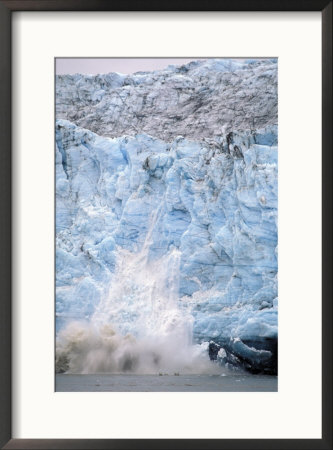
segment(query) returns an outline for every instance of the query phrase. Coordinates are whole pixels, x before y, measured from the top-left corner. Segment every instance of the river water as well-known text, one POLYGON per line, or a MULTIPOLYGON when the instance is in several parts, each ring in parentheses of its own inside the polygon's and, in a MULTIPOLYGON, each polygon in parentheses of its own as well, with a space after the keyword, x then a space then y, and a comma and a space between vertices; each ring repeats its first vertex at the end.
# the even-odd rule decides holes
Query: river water
POLYGON ((57 392, 277 392, 278 388, 278 378, 274 376, 242 374, 233 375, 176 375, 172 374, 168 375, 105 374, 86 375, 66 374, 56 374, 56 378, 55 383, 57 392))

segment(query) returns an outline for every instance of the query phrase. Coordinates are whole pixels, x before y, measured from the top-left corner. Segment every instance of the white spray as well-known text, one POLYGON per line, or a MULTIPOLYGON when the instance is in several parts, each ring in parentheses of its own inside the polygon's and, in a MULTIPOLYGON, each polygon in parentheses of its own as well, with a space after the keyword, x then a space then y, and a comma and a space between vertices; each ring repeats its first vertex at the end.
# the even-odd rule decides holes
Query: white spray
POLYGON ((150 220, 150 226, 141 250, 134 253, 122 248, 118 249, 116 270, 112 279, 108 296, 101 301, 89 323, 73 322, 67 325, 59 334, 57 340, 57 370, 75 373, 98 373, 102 372, 115 373, 129 372, 142 374, 147 373, 216 373, 220 369, 208 359, 207 346, 192 345, 192 316, 179 308, 179 277, 181 253, 177 248, 173 247, 163 256, 156 260, 148 258, 154 229, 160 217, 161 205, 153 214, 150 220))

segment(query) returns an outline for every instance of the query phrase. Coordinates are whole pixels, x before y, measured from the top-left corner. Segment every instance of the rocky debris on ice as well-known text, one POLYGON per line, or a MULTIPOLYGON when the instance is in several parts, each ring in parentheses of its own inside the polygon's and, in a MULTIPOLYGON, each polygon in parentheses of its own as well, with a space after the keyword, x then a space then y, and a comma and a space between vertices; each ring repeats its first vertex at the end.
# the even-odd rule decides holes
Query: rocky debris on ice
MULTIPOLYGON (((113 137, 143 133, 171 142, 179 135, 193 140, 226 136, 229 132, 251 130, 255 134, 258 129, 277 125, 277 59, 251 60, 209 59, 205 61, 194 61, 182 66, 168 66, 166 69, 152 72, 138 72, 132 75, 113 73, 97 75, 56 75, 56 118, 65 119, 104 136, 113 137)), ((271 145, 276 145, 276 136, 273 132, 271 145)), ((238 148, 233 150, 237 154, 238 148)))

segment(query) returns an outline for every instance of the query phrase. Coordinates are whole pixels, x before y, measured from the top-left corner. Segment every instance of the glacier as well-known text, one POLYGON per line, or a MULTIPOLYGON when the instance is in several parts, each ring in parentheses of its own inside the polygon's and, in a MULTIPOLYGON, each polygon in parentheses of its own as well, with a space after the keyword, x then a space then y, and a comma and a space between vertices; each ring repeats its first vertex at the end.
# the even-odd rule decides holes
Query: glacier
POLYGON ((56 85, 57 114, 56 127, 56 280, 57 370, 85 373, 100 371, 150 371, 162 369, 215 372, 217 366, 240 366, 254 373, 277 374, 278 300, 277 223, 278 142, 277 117, 277 60, 240 61, 215 59, 195 62, 181 67, 171 66, 161 71, 124 75, 120 74, 57 76, 56 85))

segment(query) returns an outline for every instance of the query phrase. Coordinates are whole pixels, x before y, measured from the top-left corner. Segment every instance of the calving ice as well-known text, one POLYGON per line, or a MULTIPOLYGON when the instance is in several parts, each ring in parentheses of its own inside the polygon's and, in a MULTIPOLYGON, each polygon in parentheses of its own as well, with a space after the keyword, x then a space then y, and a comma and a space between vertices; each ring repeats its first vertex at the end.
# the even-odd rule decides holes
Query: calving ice
POLYGON ((56 164, 56 312, 57 318, 56 371, 70 373, 123 373, 154 374, 163 373, 220 374, 237 367, 256 373, 277 374, 277 171, 276 60, 207 60, 190 63, 184 66, 168 66, 165 70, 129 75, 111 74, 95 76, 79 75, 57 76, 56 164))

